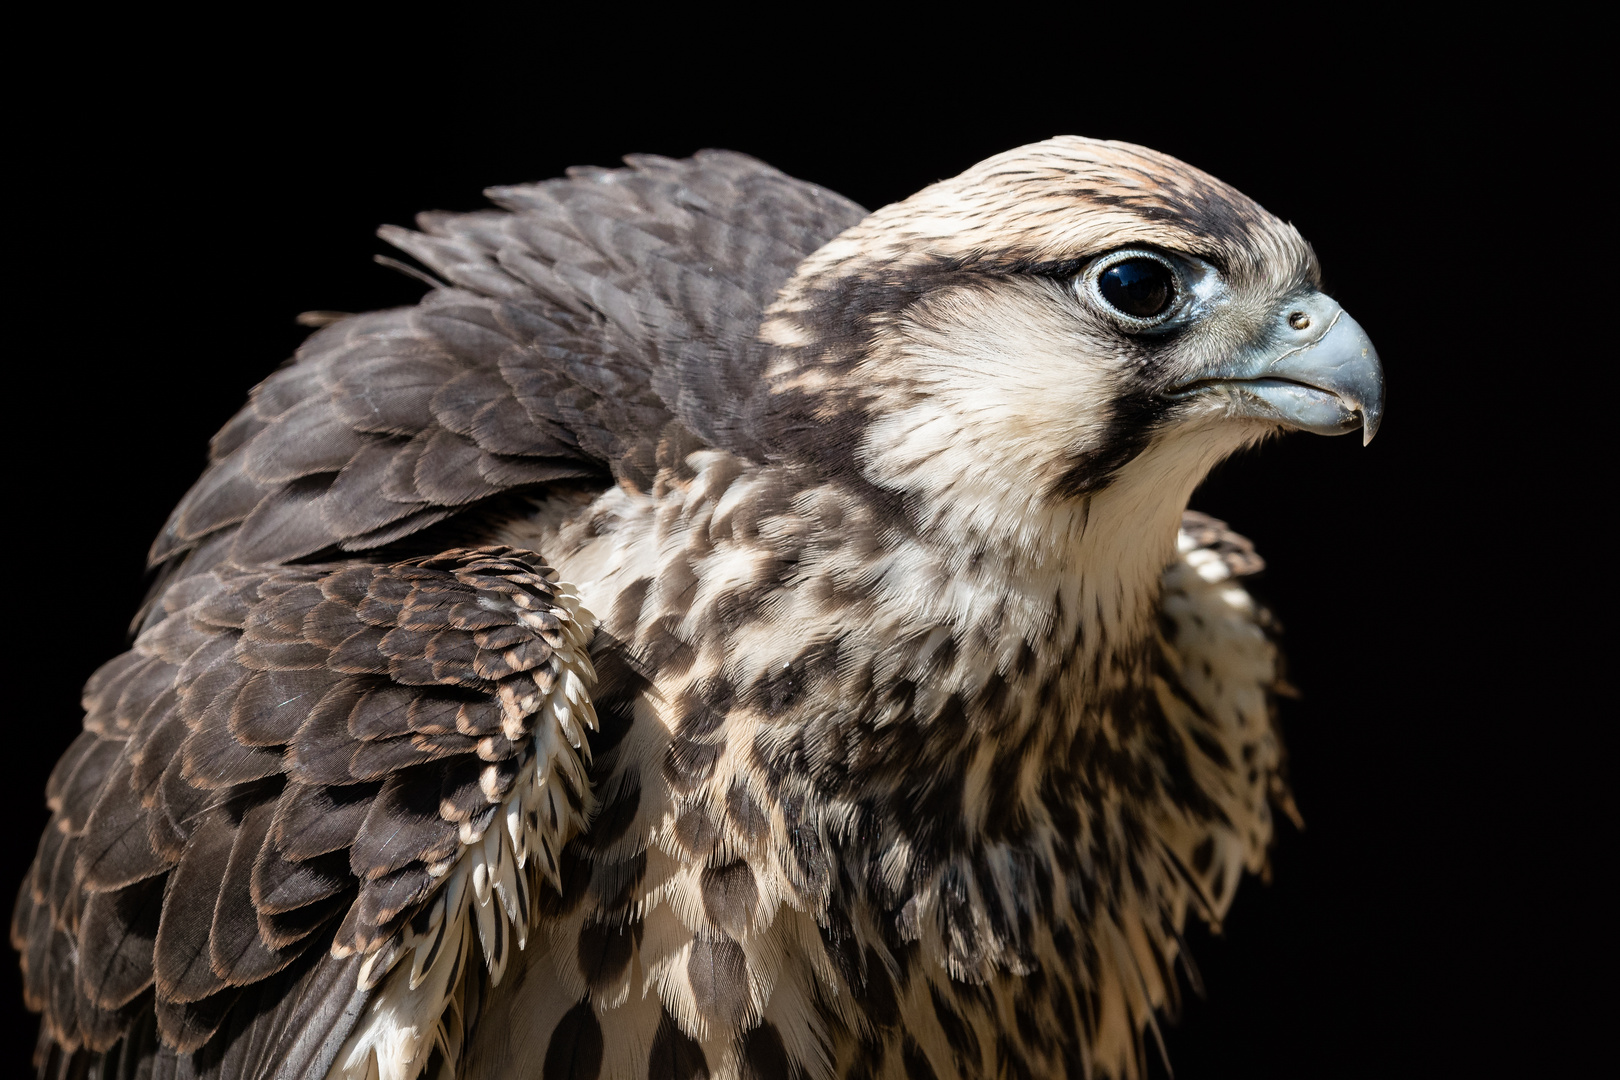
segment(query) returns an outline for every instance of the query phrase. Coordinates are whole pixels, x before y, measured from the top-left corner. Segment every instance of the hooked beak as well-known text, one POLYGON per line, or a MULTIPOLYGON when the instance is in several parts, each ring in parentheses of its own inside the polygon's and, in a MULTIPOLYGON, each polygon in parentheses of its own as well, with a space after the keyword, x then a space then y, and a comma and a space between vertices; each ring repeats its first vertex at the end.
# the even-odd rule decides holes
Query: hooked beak
POLYGON ((1177 397, 1214 393, 1226 395, 1231 415, 1267 420, 1289 427, 1325 435, 1343 434, 1361 428, 1365 444, 1371 441, 1381 422, 1384 400, 1383 376, 1377 353, 1365 332, 1334 300, 1314 292, 1280 307, 1277 324, 1264 343, 1173 389, 1177 397))

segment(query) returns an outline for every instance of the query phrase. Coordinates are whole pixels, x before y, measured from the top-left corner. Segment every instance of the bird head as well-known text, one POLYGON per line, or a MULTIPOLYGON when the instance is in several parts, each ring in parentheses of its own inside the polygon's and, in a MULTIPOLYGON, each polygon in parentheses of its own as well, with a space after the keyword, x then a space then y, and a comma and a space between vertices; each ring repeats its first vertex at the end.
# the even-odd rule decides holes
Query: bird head
POLYGON ((998 541, 1040 549, 1057 534, 1083 531, 1103 508, 1115 519, 1165 527, 1170 535, 1192 489, 1220 458, 1271 433, 1292 429, 1333 435, 1360 429, 1369 442, 1382 419, 1383 391, 1380 363, 1365 332, 1321 287, 1315 255, 1296 230, 1229 186, 1173 158, 1128 144, 1064 136, 1006 152, 874 213, 809 256, 779 294, 760 331, 779 352, 768 376, 788 432, 815 430, 816 457, 904 495, 914 519, 967 531, 979 546, 998 541))

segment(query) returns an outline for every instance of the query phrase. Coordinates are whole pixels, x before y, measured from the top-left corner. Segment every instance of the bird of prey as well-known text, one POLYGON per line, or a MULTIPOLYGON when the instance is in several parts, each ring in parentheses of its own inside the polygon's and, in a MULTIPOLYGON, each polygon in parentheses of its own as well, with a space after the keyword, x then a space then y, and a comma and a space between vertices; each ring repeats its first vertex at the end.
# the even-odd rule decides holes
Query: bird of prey
POLYGON ((1318 262, 1297 231, 1214 177, 1130 144, 1061 137, 1004 153, 875 212, 734 152, 651 157, 488 193, 498 210, 420 216, 417 230, 383 229, 434 287, 416 306, 332 319, 213 438, 209 464, 151 548, 157 579, 132 645, 85 686, 83 730, 49 778, 51 816, 11 924, 31 1007, 43 1013, 36 1059, 46 1077, 896 1080, 1141 1075, 1157 1009, 1174 1003, 1186 919, 1220 920, 1243 874, 1264 868, 1275 806, 1288 806, 1271 706, 1279 665, 1266 617, 1237 580, 1260 565, 1250 545, 1214 519, 1185 513, 1190 493, 1221 458, 1282 429, 1373 435, 1382 413, 1382 370, 1365 332, 1319 288, 1318 262))

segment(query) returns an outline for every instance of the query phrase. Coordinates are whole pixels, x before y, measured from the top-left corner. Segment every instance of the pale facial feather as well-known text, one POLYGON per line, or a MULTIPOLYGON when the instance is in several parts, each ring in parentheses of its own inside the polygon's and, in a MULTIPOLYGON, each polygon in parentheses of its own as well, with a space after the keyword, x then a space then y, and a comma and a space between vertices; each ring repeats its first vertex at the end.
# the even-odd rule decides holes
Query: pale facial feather
POLYGON ((1081 258, 1128 245, 1146 245, 1208 257, 1228 267, 1237 282, 1303 270, 1313 283, 1320 276, 1314 254, 1297 231, 1224 182, 1174 159, 1128 143, 1060 137, 1001 154, 873 213, 804 260, 770 312, 801 311, 809 292, 822 279, 880 265, 895 270, 946 260, 999 258, 1006 263, 1039 263, 1081 258))

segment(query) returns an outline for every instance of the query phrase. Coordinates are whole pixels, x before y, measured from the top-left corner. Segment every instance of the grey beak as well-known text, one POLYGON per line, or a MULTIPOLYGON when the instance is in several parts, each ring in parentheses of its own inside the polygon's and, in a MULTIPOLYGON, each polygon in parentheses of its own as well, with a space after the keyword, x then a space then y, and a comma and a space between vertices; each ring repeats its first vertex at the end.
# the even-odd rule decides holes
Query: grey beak
POLYGON ((1186 386, 1184 390, 1220 390, 1228 394, 1232 414, 1272 420, 1285 426, 1324 435, 1339 435, 1361 428, 1365 443, 1370 443, 1381 422, 1384 403, 1383 376, 1377 353, 1363 328, 1334 301, 1320 293, 1312 293, 1286 304, 1277 315, 1279 323, 1264 346, 1253 350, 1186 386))

